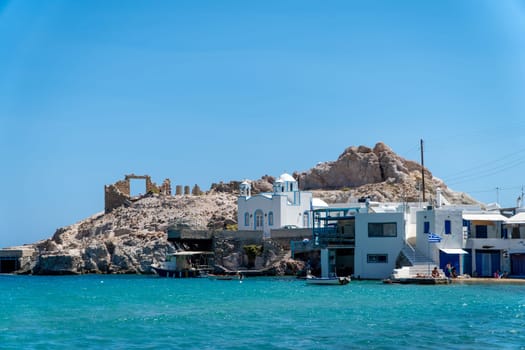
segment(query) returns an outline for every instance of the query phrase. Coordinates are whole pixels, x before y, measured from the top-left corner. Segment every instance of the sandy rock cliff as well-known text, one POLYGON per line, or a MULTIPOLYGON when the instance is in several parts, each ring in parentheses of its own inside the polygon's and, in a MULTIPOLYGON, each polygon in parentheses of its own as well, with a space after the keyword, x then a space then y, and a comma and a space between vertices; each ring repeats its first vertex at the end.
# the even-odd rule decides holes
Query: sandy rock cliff
POLYGON ((236 196, 228 193, 216 193, 200 196, 149 196, 141 199, 128 207, 120 207, 107 214, 100 213, 73 225, 58 229, 50 239, 34 244, 39 256, 32 267, 33 274, 119 273, 150 273, 150 264, 162 261, 167 253, 175 252, 175 248, 167 240, 166 230, 170 226, 187 227, 200 230, 222 228, 229 224, 236 222, 236 196))

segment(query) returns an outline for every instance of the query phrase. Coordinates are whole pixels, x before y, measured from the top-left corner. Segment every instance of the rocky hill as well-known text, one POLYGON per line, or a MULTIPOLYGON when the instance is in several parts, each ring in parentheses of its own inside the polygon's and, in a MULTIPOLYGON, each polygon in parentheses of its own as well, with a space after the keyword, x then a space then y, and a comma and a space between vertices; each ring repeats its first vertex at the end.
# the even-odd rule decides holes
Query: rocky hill
POLYGON ((58 229, 51 238, 35 244, 38 257, 31 266, 25 266, 23 270, 37 274, 111 273, 150 273, 150 264, 164 260, 165 254, 174 252, 175 248, 167 240, 166 231, 168 227, 191 228, 198 230, 208 230, 221 229, 236 222, 236 196, 229 193, 212 193, 200 196, 162 196, 156 195, 146 196, 127 207, 120 207, 109 213, 100 213, 70 226, 58 229))
MULTIPOLYGON (((401 201, 416 202, 420 201, 422 196, 421 191, 422 178, 421 167, 419 163, 400 157, 382 142, 376 144, 374 148, 363 146, 353 146, 348 148, 334 161, 318 163, 314 168, 304 172, 296 172, 292 175, 298 180, 300 189, 312 191, 315 197, 319 197, 329 203, 342 202, 368 197, 373 201, 388 202, 401 201)), ((425 200, 432 202, 438 187, 451 203, 476 204, 475 200, 466 194, 450 190, 442 180, 435 178, 429 170, 425 168, 425 200)), ((266 175, 261 178, 252 182, 252 195, 261 192, 271 191, 274 177, 266 175)), ((224 192, 237 193, 240 181, 233 181, 228 184, 221 183, 212 185, 212 190, 224 192)))
MULTIPOLYGON (((147 195, 127 206, 118 207, 110 212, 98 214, 70 226, 58 229, 52 237, 32 245, 36 252, 34 260, 22 267, 21 273, 48 274, 93 273, 150 273, 150 264, 162 261, 166 253, 174 252, 174 248, 167 240, 166 231, 168 227, 183 227, 199 230, 221 230, 236 223, 236 204, 239 181, 213 184, 209 191, 201 195, 177 196, 147 195)), ((313 191, 315 197, 321 198, 329 203, 344 202, 364 197, 377 201, 419 201, 422 169, 418 163, 401 158, 383 143, 377 143, 373 149, 363 146, 347 148, 336 161, 320 163, 308 171, 294 173, 301 189, 313 191)), ((431 172, 425 169, 425 188, 427 201, 433 197, 438 186, 451 203, 475 204, 473 199, 462 193, 454 193, 440 180, 432 176, 431 172)), ((252 193, 271 191, 274 177, 266 175, 252 182, 252 193)))
MULTIPOLYGON (((422 176, 420 164, 403 158, 394 153, 385 143, 377 143, 373 149, 363 146, 347 148, 335 161, 320 163, 308 171, 294 174, 295 178, 299 180, 300 188, 306 190, 315 190, 316 195, 328 202, 346 202, 351 198, 370 197, 371 200, 383 202, 388 201, 399 201, 418 202, 421 198, 422 176)), ((424 168, 425 186, 425 200, 432 202, 438 186, 451 203, 476 204, 475 200, 464 193, 452 192, 441 179, 435 178, 429 170, 424 168)))

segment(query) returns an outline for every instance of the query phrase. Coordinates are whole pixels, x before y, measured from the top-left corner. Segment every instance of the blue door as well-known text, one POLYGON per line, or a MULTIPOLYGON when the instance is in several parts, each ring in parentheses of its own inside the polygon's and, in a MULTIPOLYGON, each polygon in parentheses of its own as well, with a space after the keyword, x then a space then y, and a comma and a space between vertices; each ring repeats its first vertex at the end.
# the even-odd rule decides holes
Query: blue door
POLYGON ((525 254, 512 254, 510 255, 511 259, 511 275, 520 276, 525 276, 525 254))
POLYGON ((492 277, 495 271, 501 271, 500 252, 499 250, 476 250, 476 270, 477 276, 482 277, 492 277))
POLYGON ((450 263, 452 267, 455 267, 456 272, 459 276, 460 270, 460 262, 459 264, 460 255, 458 254, 448 254, 442 251, 440 251, 439 264, 439 266, 444 272, 447 277, 451 277, 448 272, 446 268, 446 264, 450 263))

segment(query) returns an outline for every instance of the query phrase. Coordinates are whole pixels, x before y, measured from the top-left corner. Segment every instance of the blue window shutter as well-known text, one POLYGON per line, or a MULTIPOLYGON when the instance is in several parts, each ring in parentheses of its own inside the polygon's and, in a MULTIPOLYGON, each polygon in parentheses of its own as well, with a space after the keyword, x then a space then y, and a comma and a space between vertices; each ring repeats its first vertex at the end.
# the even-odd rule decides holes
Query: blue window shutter
POLYGON ((445 220, 445 234, 451 234, 451 221, 449 220, 445 220))
POLYGON ((425 221, 424 224, 424 233, 426 233, 426 234, 430 232, 430 223, 427 221, 425 221))

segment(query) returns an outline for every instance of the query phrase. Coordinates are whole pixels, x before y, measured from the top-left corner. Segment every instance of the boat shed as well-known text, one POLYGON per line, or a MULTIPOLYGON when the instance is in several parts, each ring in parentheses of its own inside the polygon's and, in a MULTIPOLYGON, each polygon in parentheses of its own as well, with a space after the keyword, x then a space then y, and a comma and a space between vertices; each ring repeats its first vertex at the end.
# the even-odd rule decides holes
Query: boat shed
POLYGON ((29 263, 34 253, 34 250, 23 247, 14 247, 10 248, 0 249, 0 273, 13 273, 19 270, 24 264, 29 263))

